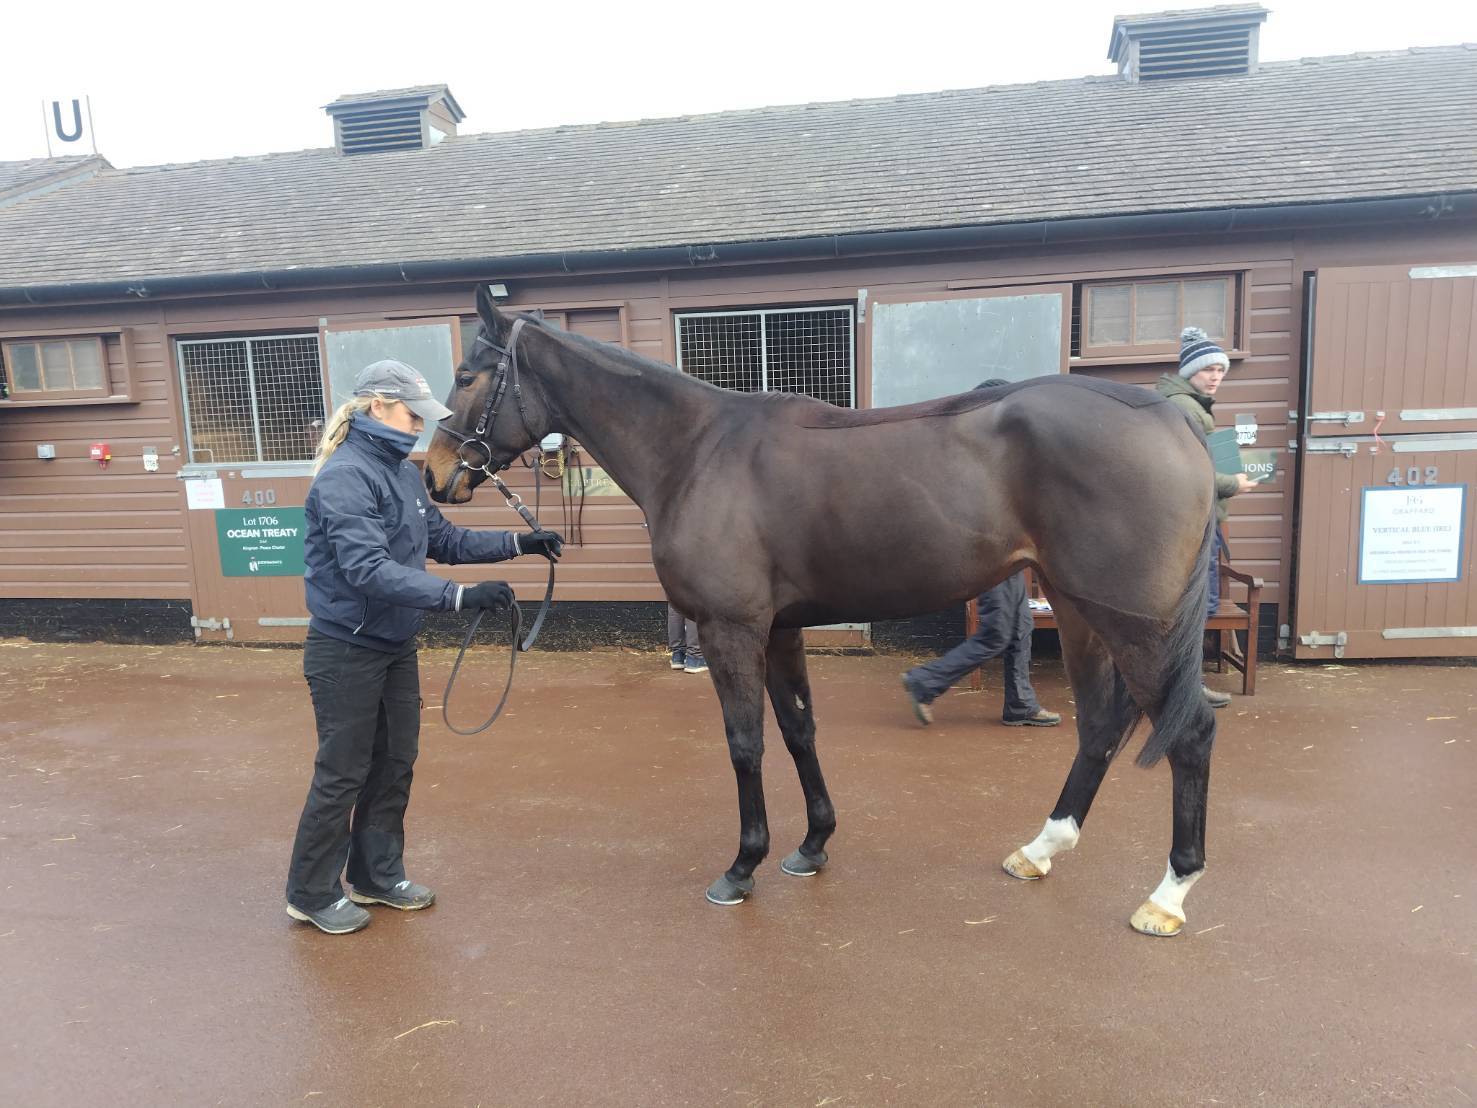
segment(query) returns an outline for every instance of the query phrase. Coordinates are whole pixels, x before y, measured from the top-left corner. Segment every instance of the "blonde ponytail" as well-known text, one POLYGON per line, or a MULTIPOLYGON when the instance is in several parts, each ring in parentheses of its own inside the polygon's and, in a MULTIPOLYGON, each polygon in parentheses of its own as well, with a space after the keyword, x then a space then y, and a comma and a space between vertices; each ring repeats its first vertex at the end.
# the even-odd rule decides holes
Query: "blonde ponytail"
POLYGON ((368 411, 373 400, 381 397, 373 396, 354 396, 340 406, 329 420, 318 445, 313 471, 315 476, 323 465, 342 443, 347 435, 351 419, 354 414, 368 411))

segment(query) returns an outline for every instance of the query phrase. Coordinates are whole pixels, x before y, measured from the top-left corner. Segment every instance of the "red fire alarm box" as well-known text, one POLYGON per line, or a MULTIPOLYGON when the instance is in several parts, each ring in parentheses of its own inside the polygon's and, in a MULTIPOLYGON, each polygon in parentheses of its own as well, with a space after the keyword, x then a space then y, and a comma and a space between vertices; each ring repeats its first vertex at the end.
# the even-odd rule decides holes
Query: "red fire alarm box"
POLYGON ((102 442, 90 443, 90 458, 98 463, 101 468, 106 468, 111 459, 111 453, 109 444, 102 442))

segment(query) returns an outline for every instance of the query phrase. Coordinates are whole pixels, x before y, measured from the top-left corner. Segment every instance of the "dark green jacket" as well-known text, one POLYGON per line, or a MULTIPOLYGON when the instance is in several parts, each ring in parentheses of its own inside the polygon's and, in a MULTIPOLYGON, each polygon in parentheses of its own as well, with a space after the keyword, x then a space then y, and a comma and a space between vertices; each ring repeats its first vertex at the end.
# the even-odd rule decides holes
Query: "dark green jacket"
MULTIPOLYGON (((1185 379, 1175 374, 1166 373, 1160 376, 1155 389, 1192 418, 1208 436, 1216 427, 1211 411, 1214 403, 1214 397, 1199 392, 1185 379)), ((1224 523, 1227 517, 1226 501, 1238 492, 1238 481, 1234 475, 1217 473, 1215 479, 1217 498, 1217 523, 1224 523)))

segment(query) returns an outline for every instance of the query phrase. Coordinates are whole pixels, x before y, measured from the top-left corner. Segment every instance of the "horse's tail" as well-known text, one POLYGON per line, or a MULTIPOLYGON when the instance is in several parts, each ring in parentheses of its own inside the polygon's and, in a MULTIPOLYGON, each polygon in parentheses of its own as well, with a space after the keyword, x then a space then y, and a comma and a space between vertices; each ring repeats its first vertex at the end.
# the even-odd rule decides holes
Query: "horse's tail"
POLYGON ((1152 766, 1168 753, 1179 738, 1198 732, 1197 718, 1210 710, 1204 698, 1202 678, 1204 631, 1208 600, 1209 570, 1216 524, 1215 500, 1212 496, 1211 507, 1192 575, 1175 608, 1164 644, 1163 665, 1159 687, 1164 690, 1153 728, 1136 760, 1139 766, 1152 766))

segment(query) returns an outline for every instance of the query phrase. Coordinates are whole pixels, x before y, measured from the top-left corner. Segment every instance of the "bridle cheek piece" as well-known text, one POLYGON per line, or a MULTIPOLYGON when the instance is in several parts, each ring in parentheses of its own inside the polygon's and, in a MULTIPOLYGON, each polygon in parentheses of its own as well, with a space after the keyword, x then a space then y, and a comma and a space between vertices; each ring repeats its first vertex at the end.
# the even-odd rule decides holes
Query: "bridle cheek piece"
MULTIPOLYGON (((457 440, 459 444, 456 452, 458 468, 483 473, 501 486, 492 468, 493 452, 484 437, 495 424, 502 402, 510 384, 524 428, 536 442, 538 436, 533 434, 521 389, 517 351, 517 340, 526 320, 520 319, 514 321, 506 348, 497 346, 479 332, 476 342, 487 346, 500 355, 495 378, 474 430, 470 435, 441 424, 438 429, 457 440), (481 461, 474 464, 475 454, 469 458, 468 450, 481 452, 481 461)), ((506 469, 510 463, 505 463, 498 469, 506 469)))

